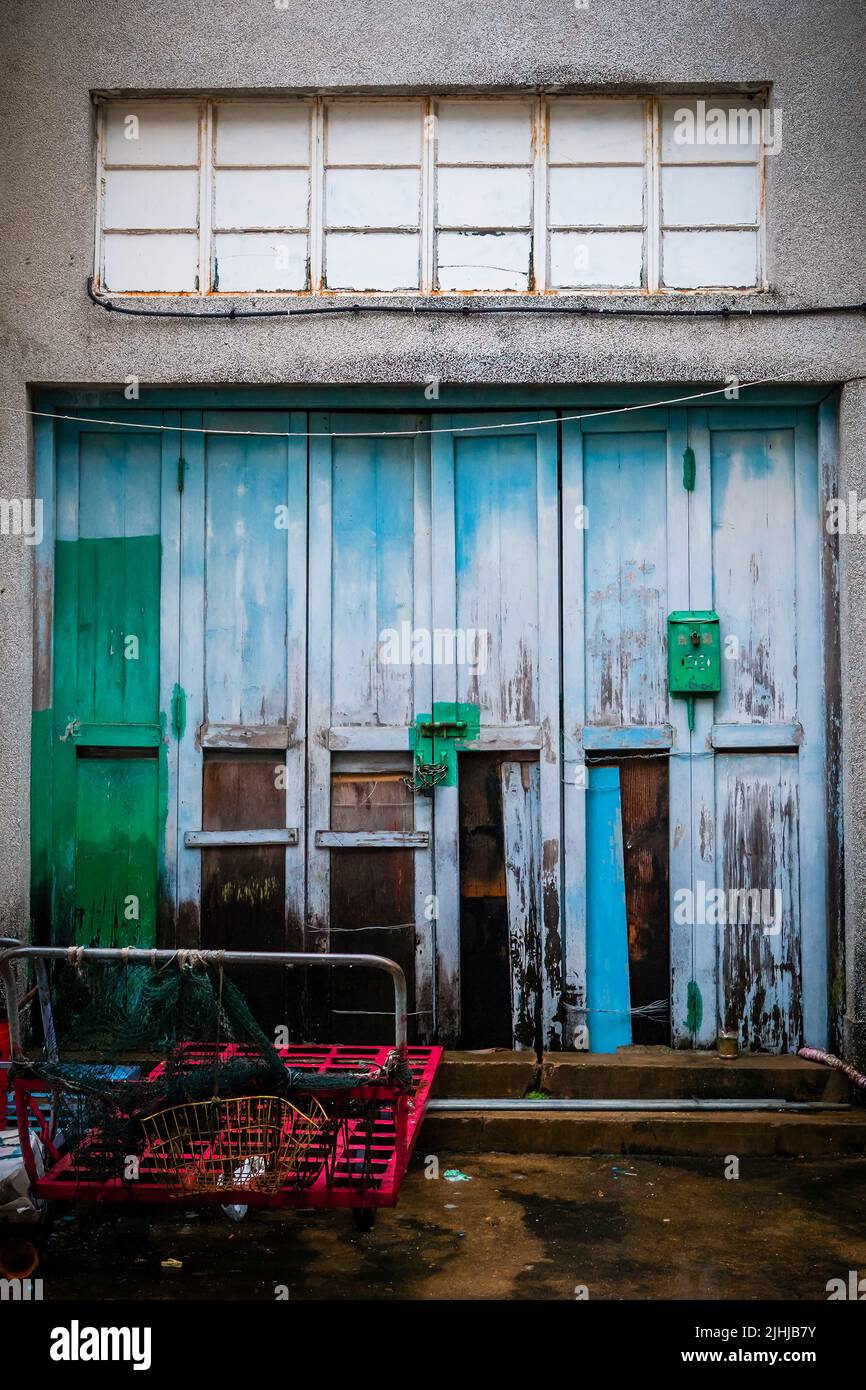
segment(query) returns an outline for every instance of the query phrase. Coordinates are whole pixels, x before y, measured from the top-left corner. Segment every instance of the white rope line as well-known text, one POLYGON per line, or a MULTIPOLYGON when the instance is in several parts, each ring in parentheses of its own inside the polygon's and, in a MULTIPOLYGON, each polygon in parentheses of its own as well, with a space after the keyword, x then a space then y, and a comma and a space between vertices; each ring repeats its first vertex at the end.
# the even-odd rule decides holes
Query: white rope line
MULTIPOLYGON (((540 418, 467 425, 441 426, 426 428, 374 431, 281 431, 220 429, 113 419, 100 416, 92 417, 8 406, 0 406, 6 412, 51 420, 114 426, 123 429, 134 429, 220 437, 324 439, 339 438, 363 438, 378 439, 493 432, 564 423, 656 409, 693 402, 722 394, 731 390, 730 384, 674 398, 566 415, 550 414, 540 418)), ((739 383, 736 389, 740 391, 761 385, 800 381, 799 374, 761 378, 739 383)), ((256 407, 257 413, 274 413, 287 407, 256 407)))
POLYGON ((315 926, 308 927, 307 931, 323 934, 381 931, 411 930, 424 929, 425 924, 417 922, 409 922, 400 924, 385 924, 353 927, 315 926))
MULTIPOLYGON (((333 1015, 360 1016, 370 1017, 374 1016, 389 1017, 394 1018, 394 1011, 361 1010, 333 1009, 329 1010, 333 1015)), ((422 1016, 433 1014, 431 1009, 425 1009, 405 1013, 406 1018, 422 1016)))

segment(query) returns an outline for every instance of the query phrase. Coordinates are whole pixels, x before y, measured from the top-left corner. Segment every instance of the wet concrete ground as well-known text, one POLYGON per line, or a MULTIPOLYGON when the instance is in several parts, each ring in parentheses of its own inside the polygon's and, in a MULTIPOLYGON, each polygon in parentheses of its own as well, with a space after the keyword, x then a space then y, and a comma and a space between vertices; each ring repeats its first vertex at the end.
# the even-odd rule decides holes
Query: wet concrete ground
POLYGON ((253 1212, 236 1225, 220 1213, 181 1208, 131 1215, 82 1206, 58 1215, 41 1270, 45 1300, 100 1299, 214 1300, 223 1299, 462 1299, 573 1300, 585 1285, 590 1299, 729 1299, 826 1300, 826 1282, 856 1269, 866 1276, 866 1160, 830 1162, 742 1159, 739 1179, 726 1179, 723 1159, 623 1159, 439 1155, 440 1174, 454 1168, 469 1175, 470 1182, 426 1178, 424 1158, 415 1157, 396 1210, 382 1211, 371 1234, 358 1234, 347 1212, 253 1212), (180 1260, 180 1270, 163 1270, 164 1259, 180 1260))

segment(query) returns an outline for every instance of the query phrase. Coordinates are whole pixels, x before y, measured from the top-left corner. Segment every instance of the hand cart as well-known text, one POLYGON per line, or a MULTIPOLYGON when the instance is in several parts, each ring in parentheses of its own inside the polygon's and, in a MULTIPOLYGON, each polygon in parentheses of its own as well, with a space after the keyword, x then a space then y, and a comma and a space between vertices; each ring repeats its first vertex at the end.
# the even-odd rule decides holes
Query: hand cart
MULTIPOLYGON (((400 966, 384 957, 360 954, 206 951, 20 946, 0 951, 0 975, 5 989, 10 1039, 10 1076, 22 1152, 33 1196, 52 1201, 101 1201, 304 1208, 349 1208, 360 1230, 371 1228, 379 1207, 396 1205, 443 1049, 407 1046, 406 981, 400 966), (90 1128, 72 1145, 59 1126, 39 1063, 27 1063, 22 1041, 15 962, 33 961, 45 978, 44 962, 67 960, 78 968, 95 963, 169 967, 247 966, 321 968, 352 967, 373 968, 390 974, 394 985, 395 1046, 295 1045, 275 1048, 293 1088, 284 1095, 213 1096, 194 1103, 156 1108, 140 1117, 141 1135, 137 1161, 106 1168, 99 1127, 90 1128), (37 1133, 44 1157, 44 1172, 38 1171, 29 1132, 37 1133)), ((234 1043, 210 1046, 191 1042, 180 1045, 181 1059, 199 1068, 244 1062, 244 1048, 234 1043)), ((132 1094, 131 1068, 97 1066, 103 1088, 109 1073, 113 1106, 124 1115, 124 1096, 132 1094)), ((162 1061, 143 1077, 158 1097, 165 1065, 162 1061)))

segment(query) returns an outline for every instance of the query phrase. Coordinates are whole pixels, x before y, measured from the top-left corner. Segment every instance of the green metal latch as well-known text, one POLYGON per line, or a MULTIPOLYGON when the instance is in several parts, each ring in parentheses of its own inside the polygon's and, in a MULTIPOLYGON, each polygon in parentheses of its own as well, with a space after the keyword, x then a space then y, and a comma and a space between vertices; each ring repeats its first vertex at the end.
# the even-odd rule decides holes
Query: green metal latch
POLYGON ((466 736, 468 726, 465 720, 434 720, 424 721, 420 718, 416 725, 417 732, 422 738, 433 737, 448 738, 462 738, 466 736))
POLYGON ((690 730, 694 730, 694 698, 699 697, 711 697, 721 690, 721 655, 719 617, 713 610, 678 610, 668 616, 668 677, 670 694, 688 698, 688 725, 690 730))
POLYGON ((418 715, 409 732, 410 747, 414 750, 412 785, 415 790, 430 796, 436 786, 455 786, 457 782, 457 751, 460 744, 477 736, 480 726, 480 713, 477 707, 465 702, 436 702, 431 713, 418 715))

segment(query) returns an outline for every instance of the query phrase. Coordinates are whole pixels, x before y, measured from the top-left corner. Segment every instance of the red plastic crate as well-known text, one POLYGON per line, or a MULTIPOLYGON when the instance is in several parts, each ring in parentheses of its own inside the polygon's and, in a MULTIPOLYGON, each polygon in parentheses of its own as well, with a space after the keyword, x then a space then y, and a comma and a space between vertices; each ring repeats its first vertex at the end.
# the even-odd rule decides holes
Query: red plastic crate
MULTIPOLYGON (((86 1159, 87 1149, 79 1145, 76 1154, 61 1154, 53 1141, 50 1117, 44 1108, 44 1081, 17 1077, 14 1082, 19 1132, 36 1118, 46 1149, 46 1173, 40 1178, 33 1169, 29 1174, 35 1194, 46 1199, 166 1203, 181 1201, 190 1206, 239 1204, 272 1207, 377 1207, 394 1205, 413 1150, 442 1051, 440 1047, 408 1047, 406 1055, 415 1084, 411 1094, 379 1082, 365 1082, 337 1094, 341 1100, 356 1099, 382 1103, 372 1125, 372 1141, 361 1184, 358 1180, 358 1155, 367 1148, 366 1120, 347 1118, 341 1123, 336 1148, 307 1187, 288 1184, 272 1194, 242 1188, 199 1191, 166 1183, 144 1151, 137 1180, 127 1180, 120 1176, 97 1180, 86 1159)), ((392 1046, 313 1045, 281 1048, 279 1052, 287 1067, 321 1074, 384 1067, 392 1046)), ((226 1061, 244 1051, 231 1044, 220 1050, 218 1059, 213 1049, 190 1044, 187 1051, 202 1063, 226 1061)), ((98 1157, 100 1137, 95 1129, 86 1141, 94 1157, 98 1157)), ((148 1080, 158 1080, 164 1063, 149 1072, 148 1080)), ((310 1161, 314 1168, 322 1159, 313 1151, 310 1161)), ((320 1099, 334 1098, 334 1092, 323 1092, 320 1099)))

